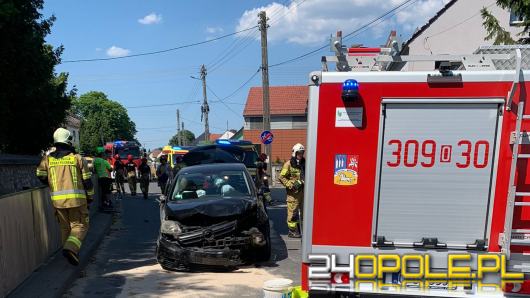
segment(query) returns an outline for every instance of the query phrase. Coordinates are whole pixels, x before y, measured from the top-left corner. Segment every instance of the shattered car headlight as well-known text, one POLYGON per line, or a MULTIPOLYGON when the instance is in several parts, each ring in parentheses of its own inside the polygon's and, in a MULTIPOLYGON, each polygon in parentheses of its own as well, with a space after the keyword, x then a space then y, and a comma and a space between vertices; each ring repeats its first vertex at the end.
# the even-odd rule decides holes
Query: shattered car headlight
POLYGON ((169 220, 163 220, 161 224, 161 233, 164 234, 170 235, 176 238, 182 233, 182 230, 178 222, 169 220))

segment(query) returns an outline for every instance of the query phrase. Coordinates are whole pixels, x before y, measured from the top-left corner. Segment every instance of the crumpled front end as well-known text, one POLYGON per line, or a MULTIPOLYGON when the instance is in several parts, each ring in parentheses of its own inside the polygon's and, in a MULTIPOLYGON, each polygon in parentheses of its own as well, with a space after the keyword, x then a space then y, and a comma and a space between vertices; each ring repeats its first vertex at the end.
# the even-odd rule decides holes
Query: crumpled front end
POLYGON ((264 246, 266 242, 264 235, 255 227, 243 230, 240 229, 237 220, 220 222, 219 223, 204 227, 198 226, 182 226, 182 233, 176 238, 170 235, 162 234, 158 241, 158 259, 159 263, 166 267, 176 269, 180 267, 187 267, 193 264, 231 267, 241 265, 244 261, 249 253, 252 249, 264 246))

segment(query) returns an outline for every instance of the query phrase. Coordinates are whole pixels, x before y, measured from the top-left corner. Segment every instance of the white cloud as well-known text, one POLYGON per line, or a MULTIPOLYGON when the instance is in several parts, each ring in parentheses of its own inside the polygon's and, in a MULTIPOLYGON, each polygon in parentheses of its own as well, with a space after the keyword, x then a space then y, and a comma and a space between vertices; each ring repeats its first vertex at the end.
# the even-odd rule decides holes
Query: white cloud
MULTIPOLYGON (((265 10, 269 19, 270 26, 267 38, 271 41, 285 41, 300 44, 316 44, 324 42, 339 29, 346 34, 369 22, 400 4, 404 0, 316 0, 306 1, 300 4, 302 0, 291 0, 291 4, 285 5, 274 2, 267 6, 245 11, 239 19, 236 29, 238 31, 257 25, 259 12, 265 10)), ((398 34, 408 31, 409 33, 417 27, 422 25, 450 0, 420 0, 401 10, 392 18, 380 24, 375 24, 368 29, 371 34, 377 37, 388 34, 391 29, 398 29, 398 34)), ((247 36, 247 32, 239 33, 240 37, 247 36)))
POLYGON ((157 14, 153 12, 154 13, 149 14, 144 17, 140 19, 138 19, 138 22, 145 25, 157 24, 161 22, 162 20, 162 16, 161 14, 157 14))
POLYGON ((113 47, 108 48, 106 52, 107 55, 111 57, 118 57, 127 56, 130 52, 130 50, 115 46, 111 46, 113 47))
POLYGON ((210 34, 214 34, 223 33, 224 31, 224 29, 220 27, 207 27, 206 30, 206 32, 210 34))

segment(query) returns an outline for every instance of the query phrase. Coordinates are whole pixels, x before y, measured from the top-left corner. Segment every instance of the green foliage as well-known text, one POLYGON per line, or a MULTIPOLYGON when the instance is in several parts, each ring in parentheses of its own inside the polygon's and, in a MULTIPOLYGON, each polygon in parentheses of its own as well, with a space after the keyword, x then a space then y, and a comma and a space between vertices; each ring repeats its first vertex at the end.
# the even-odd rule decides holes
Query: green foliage
POLYGON ((92 91, 82 95, 73 101, 73 110, 82 118, 81 127, 81 137, 80 141, 82 150, 86 152, 94 152, 98 146, 102 146, 106 142, 110 142, 116 140, 135 140, 136 128, 135 123, 131 121, 126 110, 122 105, 115 101, 108 99, 107 95, 102 92, 92 91))
POLYGON ((515 40, 511 36, 509 32, 505 30, 501 25, 500 27, 499 21, 485 8, 481 9, 481 13, 483 20, 483 24, 488 34, 485 38, 485 40, 494 40, 493 43, 495 45, 504 45, 515 44, 515 40))
POLYGON ((181 129, 180 134, 175 134, 169 141, 169 145, 172 146, 178 146, 178 136, 180 135, 183 142, 184 143, 179 145, 183 146, 181 145, 188 145, 192 143, 195 139, 195 135, 191 131, 187 130, 182 130, 181 129))
POLYGON ((0 91, 0 152, 4 152, 24 154, 36 154, 51 144, 53 131, 62 125, 66 116, 66 112, 70 107, 71 97, 75 97, 75 90, 67 91, 68 74, 64 73, 56 75, 53 68, 59 63, 63 47, 54 48, 45 43, 45 37, 50 33, 55 17, 43 19, 39 11, 43 8, 43 0, 1 0, 0 5, 0 34, 1 38, 0 55, 0 80, 2 84, 0 91))
POLYGON ((509 10, 516 15, 524 17, 522 23, 517 25, 522 28, 522 32, 517 35, 520 37, 517 41, 513 40, 509 33, 500 26, 498 20, 485 9, 482 9, 482 17, 484 21, 484 25, 488 33, 486 40, 494 39, 501 44, 503 40, 508 45, 511 39, 512 43, 525 44, 530 43, 530 0, 497 0, 496 4, 505 10, 509 10))

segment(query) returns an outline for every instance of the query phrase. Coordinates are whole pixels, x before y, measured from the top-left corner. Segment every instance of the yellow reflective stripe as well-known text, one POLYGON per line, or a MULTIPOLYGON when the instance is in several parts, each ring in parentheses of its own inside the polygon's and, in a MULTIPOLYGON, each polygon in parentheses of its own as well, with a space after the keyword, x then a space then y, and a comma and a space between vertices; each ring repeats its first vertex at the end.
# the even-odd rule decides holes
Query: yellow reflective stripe
POLYGON ((287 222, 288 228, 296 228, 298 223, 296 222, 287 222))
POLYGON ((49 161, 48 159, 49 165, 49 167, 66 166, 72 166, 77 164, 75 156, 66 156, 62 158, 58 159, 55 158, 51 156, 49 156, 49 161))
POLYGON ((74 185, 77 185, 78 184, 77 169, 75 166, 70 166, 72 179, 74 185))
POLYGON ((41 170, 37 169, 36 172, 37 175, 40 176, 47 176, 47 173, 49 173, 45 170, 41 170))
POLYGON ((56 195, 52 195, 51 197, 53 201, 57 200, 74 199, 86 199, 86 194, 82 194, 72 193, 70 194, 56 195))
POLYGON ((77 238, 73 236, 70 236, 67 238, 67 242, 70 242, 77 246, 79 250, 81 248, 82 242, 77 238))
POLYGON ((91 176, 92 176, 90 172, 87 172, 82 174, 83 180, 87 180, 91 178, 91 176))
POLYGON ((57 189, 56 172, 55 168, 50 168, 51 183, 50 188, 51 186, 51 191, 55 191, 57 189))
POLYGON ((88 190, 87 189, 87 194, 90 195, 94 195, 94 190, 92 189, 88 190))

